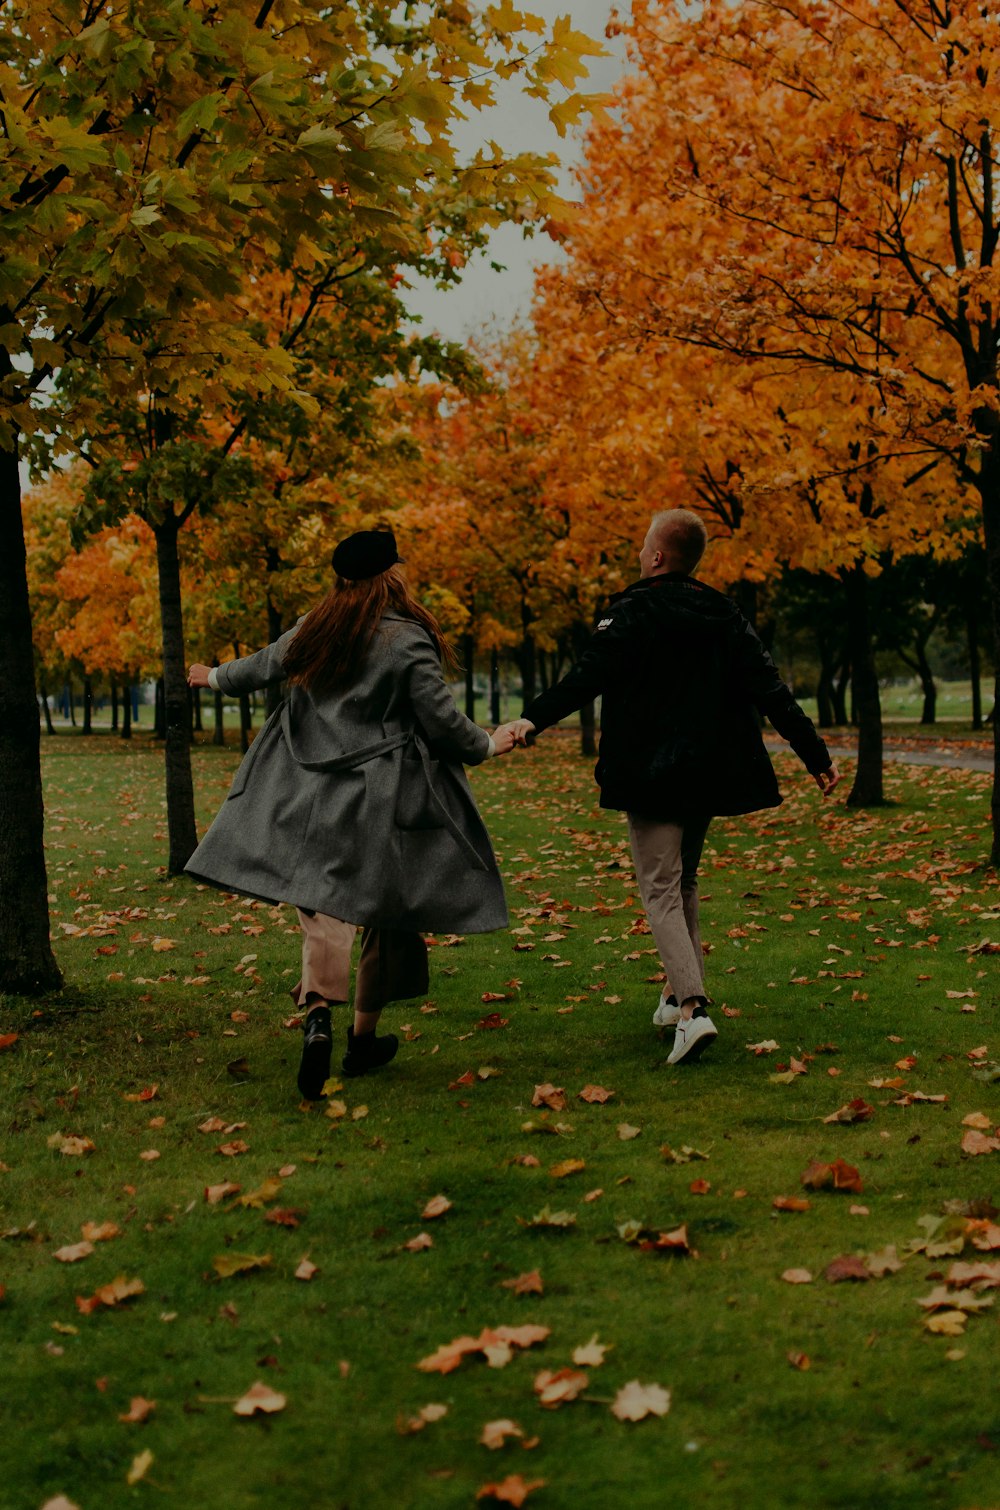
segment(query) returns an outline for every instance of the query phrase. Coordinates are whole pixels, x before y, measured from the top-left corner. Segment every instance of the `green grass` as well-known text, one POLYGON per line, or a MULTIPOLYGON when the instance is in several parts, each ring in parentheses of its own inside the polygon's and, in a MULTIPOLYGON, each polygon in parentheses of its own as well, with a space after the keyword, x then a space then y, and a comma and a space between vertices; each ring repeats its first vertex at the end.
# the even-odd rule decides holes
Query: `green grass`
MULTIPOLYGON (((674 1071, 649 1020, 659 990, 619 817, 596 809, 590 773, 568 736, 474 773, 506 876, 515 932, 433 949, 431 999, 389 1008, 390 1025, 409 1024, 411 1038, 386 1072, 345 1086, 346 1118, 300 1108, 294 1086, 299 1038, 283 1026, 298 965, 294 912, 230 898, 165 876, 160 760, 146 739, 44 742, 53 923, 68 988, 44 1002, 4 1000, 0 1028, 20 1037, 0 1058, 2 1245, 0 1507, 35 1510, 61 1492, 82 1509, 167 1504, 210 1510, 472 1506, 478 1487, 512 1473, 547 1481, 528 1504, 582 1510, 680 1503, 743 1509, 995 1505, 1000 1412, 993 1392, 998 1314, 986 1309, 958 1339, 930 1335, 918 1305, 953 1259, 908 1255, 901 1272, 867 1283, 826 1283, 823 1269, 837 1255, 907 1247, 922 1215, 996 1196, 1000 1155, 963 1156, 961 1118, 978 1110, 999 1121, 996 1086, 974 1081, 968 1052, 982 1046, 996 1059, 997 960, 967 947, 1000 938, 995 877, 982 870, 989 782, 981 775, 891 766, 891 807, 865 814, 822 802, 793 760, 778 761, 789 800, 776 812, 712 825, 703 873, 704 933, 720 1040, 701 1065, 674 1071), (551 1328, 548 1339, 497 1370, 475 1357, 444 1377, 414 1367, 441 1344, 488 1326, 533 1322, 551 1328), (613 1346, 584 1399, 544 1411, 531 1388, 539 1369, 560 1369, 594 1332, 613 1346), (798 1194, 807 1163, 841 1156, 861 1171, 861 1196, 818 1191, 804 1214, 775 1212, 773 1197, 798 1194), (266 1222, 266 1210, 204 1202, 204 1187, 230 1178, 248 1192, 293 1163, 274 1206, 299 1212, 296 1229, 266 1222), (631 1379, 671 1389, 666 1417, 622 1424, 607 1405, 631 1379), (696 1257, 670 1258, 623 1242, 615 1229, 630 1219, 662 1232, 686 1222, 696 1257), (525 1133, 534 1085, 550 1080, 568 1092, 563 1134, 525 1133), (142 1279, 144 1293, 118 1307, 81 1315, 74 1301, 121 1274, 142 1279), (90 1221, 115 1221, 123 1233, 74 1265, 52 1259, 90 1221), (231 1405, 258 1378, 288 1397, 283 1413, 241 1421, 231 1405), (540 1441, 533 1450, 478 1446, 483 1424, 507 1416, 540 1441), (249 1152, 228 1159, 197 1125, 212 1115, 236 1124, 249 1152), (901 1074, 908 1087, 949 1101, 902 1108, 869 1081, 901 1074), (224 1280, 211 1267, 227 1251, 271 1255, 269 1268, 224 1280), (825 1126, 821 1118, 858 1095, 875 1107, 868 1123, 825 1126), (395 1421, 434 1401, 449 1412, 417 1435, 399 1435, 395 1421), (521 1226, 547 1204, 577 1217, 565 1231, 521 1226), (831 1044, 791 1085, 772 1082, 777 1066, 831 1044), (501 1281, 538 1267, 545 1294, 516 1297, 501 1281), (74 1158, 47 1146, 54 1133, 90 1137, 94 1152, 74 1158), (135 1394, 157 1402, 146 1425, 119 1422, 135 1394), (442 1192, 454 1203, 443 1219, 422 1221, 424 1202, 442 1192), (668 1163, 661 1145, 701 1149, 707 1161, 668 1163), (576 1099, 588 1081, 616 1092, 603 1107, 576 1099), (133 1458, 148 1448, 154 1460, 139 1483, 125 1483, 133 1458), (488 1064, 499 1074, 452 1089, 459 1076, 488 1064), (587 1168, 559 1181, 548 1170, 570 1157, 587 1168), (320 1269, 308 1284, 292 1277, 304 1254, 320 1269), (782 1283, 784 1269, 806 1266, 810 1285, 782 1283), (744 1045, 768 1039, 781 1051, 757 1058, 744 1045), (423 1230, 435 1240, 423 1253, 404 1246, 423 1230), (507 1027, 476 1026, 498 1010, 507 1027), (125 1100, 156 1084, 155 1100, 125 1100)), ((206 820, 224 795, 236 754, 206 747, 197 753, 197 787, 206 820)))

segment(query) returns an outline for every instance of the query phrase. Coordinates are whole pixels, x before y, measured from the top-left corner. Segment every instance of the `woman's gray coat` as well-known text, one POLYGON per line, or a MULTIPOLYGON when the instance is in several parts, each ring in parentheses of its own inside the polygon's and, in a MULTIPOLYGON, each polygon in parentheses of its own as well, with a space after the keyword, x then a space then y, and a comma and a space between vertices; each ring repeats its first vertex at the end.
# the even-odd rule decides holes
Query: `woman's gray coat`
MULTIPOLYGON (((458 711, 443 676, 436 648, 429 634, 414 621, 390 612, 383 617, 357 676, 350 685, 314 696, 297 685, 254 740, 237 773, 225 804, 186 867, 191 877, 240 894, 289 903, 356 924, 473 934, 505 927, 508 920, 501 879, 489 839, 462 766, 481 763, 490 752, 489 735, 458 711)), ((227 694, 242 694, 281 682, 283 656, 298 626, 258 653, 217 668, 218 687, 227 694)))

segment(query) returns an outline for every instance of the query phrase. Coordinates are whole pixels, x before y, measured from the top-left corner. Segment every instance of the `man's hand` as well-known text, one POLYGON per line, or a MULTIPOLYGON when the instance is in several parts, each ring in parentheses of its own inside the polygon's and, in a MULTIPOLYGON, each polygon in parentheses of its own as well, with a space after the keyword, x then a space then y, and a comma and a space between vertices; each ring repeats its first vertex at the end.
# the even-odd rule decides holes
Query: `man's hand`
POLYGON ((535 725, 526 719, 521 718, 512 721, 503 727, 504 731, 510 731, 514 743, 521 747, 528 747, 534 742, 535 732, 535 725))
POLYGON ((836 764, 832 763, 826 771, 814 775, 813 778, 825 798, 830 795, 841 779, 840 773, 836 764))
POLYGON ((196 663, 190 666, 187 679, 189 686, 193 688, 206 688, 210 686, 209 679, 209 672, 211 668, 206 665, 196 663))

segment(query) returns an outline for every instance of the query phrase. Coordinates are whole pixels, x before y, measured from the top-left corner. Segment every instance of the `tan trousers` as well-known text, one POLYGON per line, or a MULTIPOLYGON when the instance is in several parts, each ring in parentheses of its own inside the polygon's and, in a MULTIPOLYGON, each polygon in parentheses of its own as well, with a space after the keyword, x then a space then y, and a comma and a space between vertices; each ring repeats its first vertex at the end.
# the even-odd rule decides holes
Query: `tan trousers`
MULTIPOLYGON (((390 1001, 425 994, 429 983, 426 945, 422 937, 414 931, 365 927, 362 933, 362 944, 355 988, 355 1011, 376 1013, 390 1001)), ((312 998, 337 1003, 347 1002, 349 997, 352 948, 357 930, 356 926, 323 914, 309 914, 297 908, 302 937, 301 978, 291 993, 296 1006, 307 1006, 312 998)))
POLYGON ((671 991, 680 1003, 692 997, 704 997, 703 957, 698 920, 698 867, 710 820, 702 817, 681 822, 661 822, 629 813, 628 830, 641 898, 671 991))

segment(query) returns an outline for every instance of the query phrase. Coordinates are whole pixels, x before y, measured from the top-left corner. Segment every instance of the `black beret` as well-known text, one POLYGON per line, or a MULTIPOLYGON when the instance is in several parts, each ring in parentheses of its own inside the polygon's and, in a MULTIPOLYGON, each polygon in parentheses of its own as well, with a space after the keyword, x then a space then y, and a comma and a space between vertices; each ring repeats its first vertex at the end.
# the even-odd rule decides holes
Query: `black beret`
POLYGON ((392 530, 386 526, 372 530, 357 532, 346 538, 337 545, 332 558, 332 566, 337 575, 348 580, 362 580, 377 576, 403 559, 397 553, 396 541, 392 530))

